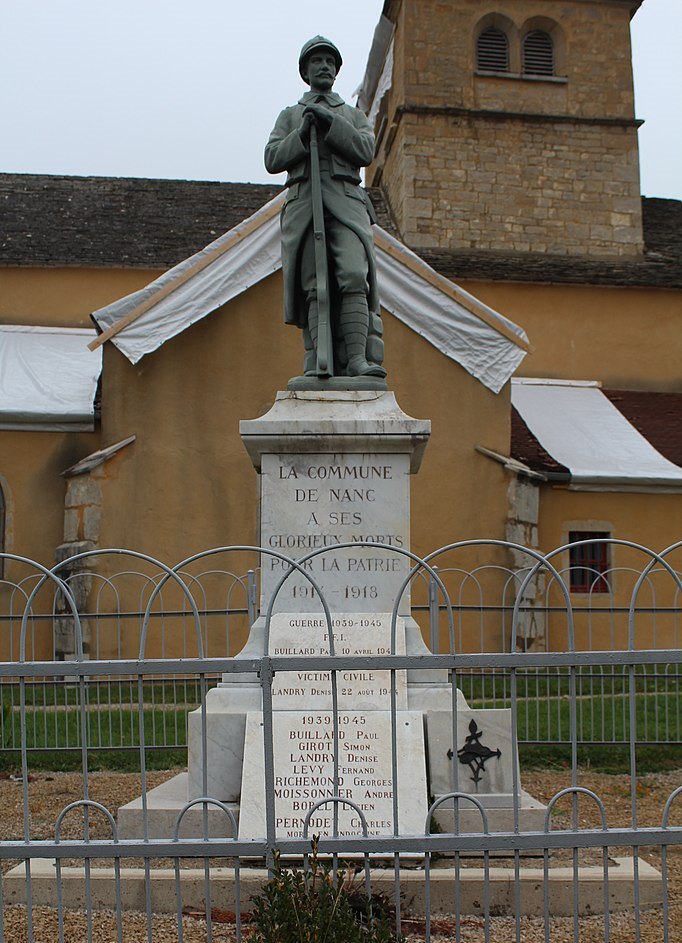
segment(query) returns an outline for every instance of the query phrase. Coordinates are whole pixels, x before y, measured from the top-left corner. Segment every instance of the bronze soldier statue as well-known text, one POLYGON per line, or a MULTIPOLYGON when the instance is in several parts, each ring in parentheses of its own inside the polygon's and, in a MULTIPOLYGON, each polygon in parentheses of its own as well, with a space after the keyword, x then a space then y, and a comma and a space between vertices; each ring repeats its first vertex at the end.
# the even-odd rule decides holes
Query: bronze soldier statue
POLYGON ((365 115, 357 108, 347 105, 332 89, 343 59, 333 43, 319 35, 305 43, 299 58, 299 73, 311 88, 298 102, 280 113, 265 150, 265 166, 270 173, 287 172, 287 194, 281 217, 285 321, 303 329, 305 350, 304 377, 290 381, 289 388, 385 389, 382 333, 376 277, 376 266, 371 226, 376 220, 371 203, 360 183, 360 167, 370 164, 374 150, 374 136, 365 115))

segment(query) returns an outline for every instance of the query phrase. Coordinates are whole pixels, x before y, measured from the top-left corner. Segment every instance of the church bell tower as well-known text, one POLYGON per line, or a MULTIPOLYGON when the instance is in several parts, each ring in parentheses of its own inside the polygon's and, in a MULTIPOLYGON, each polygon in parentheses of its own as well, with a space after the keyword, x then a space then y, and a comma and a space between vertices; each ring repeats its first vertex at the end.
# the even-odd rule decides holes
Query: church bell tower
POLYGON ((638 258, 643 248, 637 136, 631 62, 630 21, 642 0, 387 0, 372 50, 359 103, 369 113, 378 139, 375 159, 367 173, 367 185, 382 185, 402 236, 413 247, 480 253, 532 253, 600 259, 638 258))

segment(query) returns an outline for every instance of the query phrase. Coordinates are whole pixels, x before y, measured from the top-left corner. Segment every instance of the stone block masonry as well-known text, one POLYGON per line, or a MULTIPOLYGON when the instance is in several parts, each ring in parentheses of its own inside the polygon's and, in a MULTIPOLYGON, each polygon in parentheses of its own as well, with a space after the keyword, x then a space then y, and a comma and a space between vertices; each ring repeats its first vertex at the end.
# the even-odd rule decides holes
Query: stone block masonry
POLYGON ((597 0, 497 0, 493 8, 476 0, 404 0, 386 5, 386 14, 395 22, 393 83, 380 107, 387 126, 376 159, 367 172, 368 182, 382 185, 401 235, 413 247, 603 259, 634 259, 642 256, 643 246, 637 138, 631 63, 630 30, 631 3, 597 0), (491 24, 506 34, 509 52, 509 70, 499 73, 479 68, 476 53, 478 33, 491 24), (526 33, 539 28, 551 38, 554 59, 551 75, 530 74, 523 71, 522 46, 526 33))
POLYGON ((394 145, 412 172, 402 177, 403 193, 393 191, 398 203, 393 208, 406 241, 414 246, 545 253, 556 255, 606 257, 638 256, 642 252, 641 204, 634 128, 563 121, 530 122, 516 117, 490 118, 426 114, 403 114, 394 145))

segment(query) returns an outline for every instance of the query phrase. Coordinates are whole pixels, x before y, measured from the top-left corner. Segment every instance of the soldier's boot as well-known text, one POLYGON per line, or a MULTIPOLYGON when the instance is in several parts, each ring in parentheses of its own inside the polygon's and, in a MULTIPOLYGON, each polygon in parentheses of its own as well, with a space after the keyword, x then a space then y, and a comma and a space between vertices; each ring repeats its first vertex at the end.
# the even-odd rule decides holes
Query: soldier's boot
POLYGON ((367 376, 386 377, 386 371, 379 364, 367 362, 366 355, 369 315, 366 295, 362 293, 347 293, 342 295, 339 319, 340 331, 345 342, 348 361, 346 369, 347 375, 355 377, 367 376))
POLYGON ((306 348, 304 362, 304 376, 317 376, 317 344, 319 312, 318 307, 317 296, 314 294, 309 296, 307 328, 304 331, 304 342, 306 348), (310 347, 308 344, 308 337, 310 340, 310 347))

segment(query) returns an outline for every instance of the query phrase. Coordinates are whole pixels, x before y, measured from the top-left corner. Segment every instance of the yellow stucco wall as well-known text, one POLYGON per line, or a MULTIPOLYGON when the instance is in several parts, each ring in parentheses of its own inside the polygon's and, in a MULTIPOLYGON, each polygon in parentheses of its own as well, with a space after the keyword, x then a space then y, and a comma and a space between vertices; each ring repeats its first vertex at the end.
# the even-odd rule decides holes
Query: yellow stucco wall
MULTIPOLYGON (((192 553, 225 544, 256 544, 257 478, 238 435, 239 420, 264 414, 289 378, 300 371, 302 356, 301 334, 281 321, 281 275, 275 275, 181 334, 133 367, 110 343, 105 350, 102 433, 104 445, 135 434, 138 440, 113 461, 103 486, 102 546, 130 546, 174 564, 192 553)), ((432 435, 420 473, 412 479, 412 530, 414 551, 424 554, 449 541, 481 535, 503 536, 506 511, 506 483, 503 469, 474 451, 477 444, 504 451, 509 441, 508 389, 497 396, 390 315, 384 315, 389 381, 402 408, 412 416, 432 419, 432 435)), ((255 557, 241 554, 228 565, 239 574, 258 563, 255 557)))
MULTIPOLYGON (((615 540, 632 541, 656 552, 661 552, 682 536, 682 497, 678 494, 582 492, 546 486, 541 489, 539 538, 541 550, 548 552, 567 543, 569 530, 609 532, 615 540)), ((589 597, 582 593, 571 593, 571 603, 575 608, 576 648, 608 649, 627 647, 627 611, 638 576, 651 560, 650 555, 626 546, 614 545, 610 547, 609 577, 612 593, 593 593, 591 599, 594 607, 608 610, 613 607, 627 610, 612 616, 607 612, 590 620, 578 610, 589 604, 589 597)), ((635 619, 635 648, 679 646, 682 626, 672 615, 642 611, 635 619)), ((674 580, 658 565, 637 598, 637 608, 644 610, 655 604, 661 608, 679 605, 674 580)), ((549 648, 564 650, 567 646, 567 629, 565 617, 556 614, 550 618, 549 648)), ((667 559, 678 572, 682 571, 682 553, 678 550, 667 559)), ((568 567, 568 554, 562 554, 552 560, 560 572, 568 567)), ((551 597, 554 604, 562 605, 557 591, 551 597)))
MULTIPOLYGON (((55 548, 62 543, 65 483, 61 473, 80 458, 98 447, 98 433, 7 432, 0 432, 0 481, 6 505, 5 551, 28 558, 48 567, 55 565, 55 548)), ((10 584, 29 579, 25 587, 29 593, 34 584, 30 580, 38 571, 17 561, 6 561, 4 572, 5 583, 0 582, 0 613, 22 613, 22 592, 13 594, 10 584)), ((0 658, 9 657, 11 636, 12 656, 18 657, 19 626, 1 623, 0 658)), ((51 658, 52 644, 43 624, 35 623, 28 638, 35 638, 36 648, 32 650, 35 657, 51 658)), ((50 594, 43 594, 37 608, 41 611, 51 611, 50 594)))
POLYGON ((98 437, 96 433, 10 432, 1 432, 2 440, 2 453, 0 475, 9 513, 9 521, 6 533, 6 550, 35 559, 45 565, 51 564, 55 545, 61 543, 65 486, 61 473, 85 454, 97 447, 98 437), (52 552, 46 551, 46 547, 52 547, 52 552))
POLYGON ((24 268, 0 267, 0 319, 7 324, 30 324, 60 327, 92 327, 91 312, 143 287, 161 274, 160 270, 97 268, 24 268))
POLYGON ((533 351, 525 358, 517 372, 521 376, 550 377, 566 379, 598 379, 607 387, 638 390, 682 391, 682 291, 638 288, 616 288, 563 285, 536 285, 462 280, 461 286, 524 328, 533 344, 533 351))
MULTIPOLYGON (((100 429, 90 433, 17 431, 0 433, 0 480, 7 506, 5 545, 7 551, 32 559, 47 567, 55 565, 55 548, 64 540, 64 502, 66 487, 62 472, 77 461, 100 447, 100 429)), ((25 268, 0 267, 0 322, 8 324, 24 324, 59 327, 91 327, 90 312, 144 286, 160 273, 145 270, 25 268)), ((52 658, 52 635, 44 630, 47 623, 36 623, 29 637, 35 639, 34 657, 52 658)), ((18 597, 9 586, 0 586, 0 610, 17 612, 18 597)), ((29 568, 9 561, 5 568, 5 580, 19 582, 29 575, 29 568)), ((10 632, 3 627, 0 657, 9 657, 10 632)), ((50 593, 43 593, 37 607, 42 611, 52 611, 50 593)), ((15 623, 12 632, 12 654, 18 656, 18 629, 15 623)))

